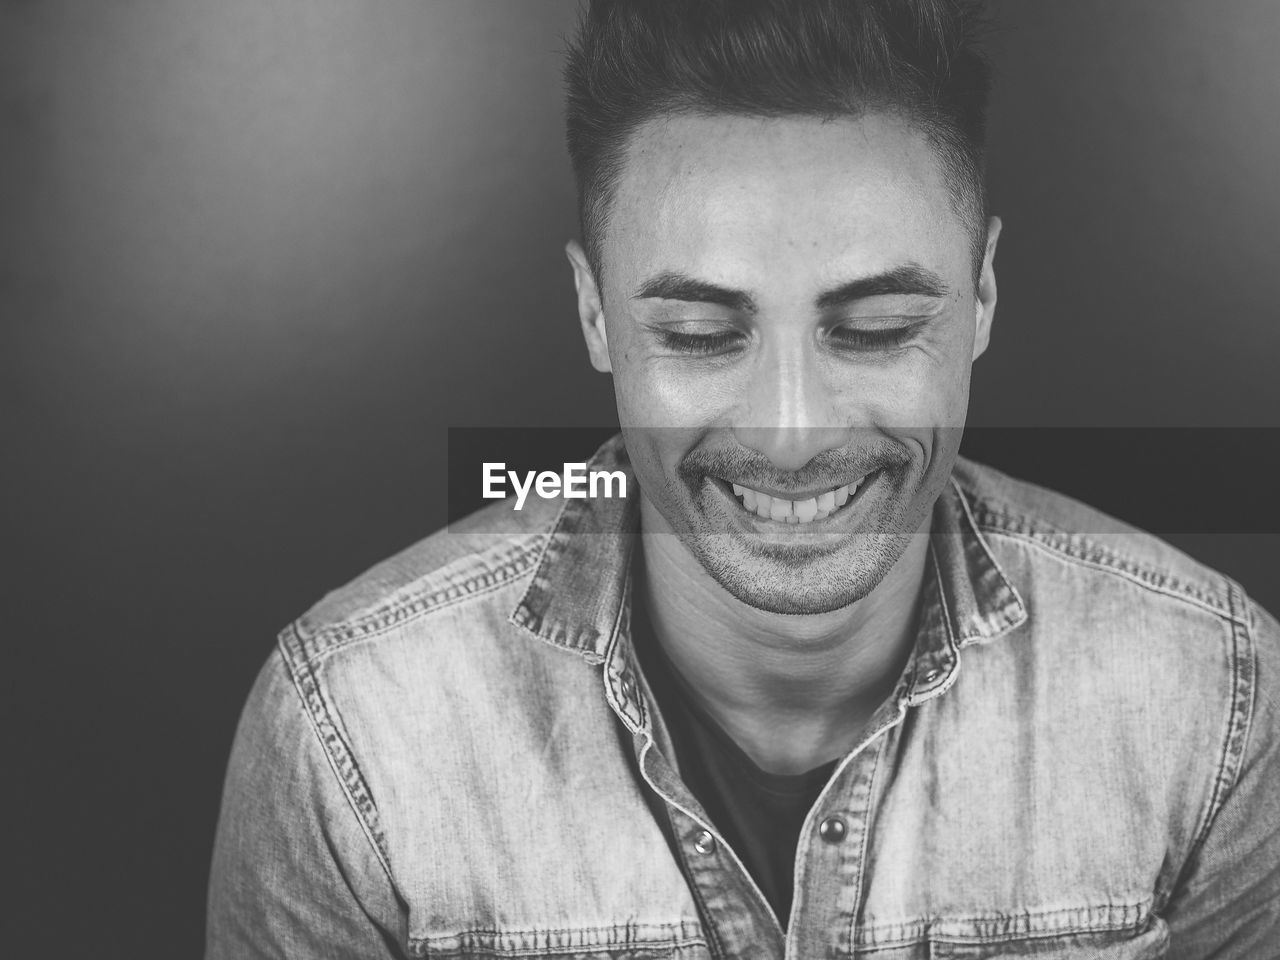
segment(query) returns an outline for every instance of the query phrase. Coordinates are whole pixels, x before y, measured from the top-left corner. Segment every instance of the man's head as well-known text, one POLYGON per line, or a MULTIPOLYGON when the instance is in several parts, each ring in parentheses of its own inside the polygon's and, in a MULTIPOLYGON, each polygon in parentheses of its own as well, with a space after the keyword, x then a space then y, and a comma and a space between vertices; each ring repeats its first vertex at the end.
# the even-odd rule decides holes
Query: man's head
POLYGON ((571 243, 581 318, 594 365, 612 372, 627 445, 643 492, 647 527, 672 531, 721 585, 746 603, 775 612, 812 613, 841 608, 869 593, 899 558, 910 535, 921 529, 953 463, 966 408, 971 361, 984 349, 996 295, 991 263, 1000 224, 986 218, 981 139, 989 70, 972 45, 975 18, 968 4, 928 0, 595 0, 569 57, 569 143, 579 184, 585 250, 571 243), (758 493, 736 496, 734 483, 758 493))

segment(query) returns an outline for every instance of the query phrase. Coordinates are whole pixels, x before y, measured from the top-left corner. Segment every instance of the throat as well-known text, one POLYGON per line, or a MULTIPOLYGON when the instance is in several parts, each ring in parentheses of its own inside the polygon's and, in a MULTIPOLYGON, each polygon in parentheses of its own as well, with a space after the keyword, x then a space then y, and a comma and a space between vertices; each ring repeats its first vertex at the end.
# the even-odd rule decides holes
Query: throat
POLYGON ((633 635, 638 648, 645 643, 655 644, 696 705, 718 724, 764 772, 799 774, 847 753, 857 743, 877 709, 891 695, 914 646, 918 602, 928 540, 921 537, 919 556, 904 556, 901 566, 909 575, 883 581, 873 593, 847 609, 810 616, 778 615, 750 607, 726 593, 683 548, 674 536, 645 536, 633 570, 633 635))

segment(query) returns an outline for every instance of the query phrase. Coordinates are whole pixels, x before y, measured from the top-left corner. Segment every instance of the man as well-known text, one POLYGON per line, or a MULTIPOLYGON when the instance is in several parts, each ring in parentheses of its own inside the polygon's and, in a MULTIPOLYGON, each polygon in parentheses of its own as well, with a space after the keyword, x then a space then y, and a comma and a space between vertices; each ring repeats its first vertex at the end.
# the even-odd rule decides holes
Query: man
POLYGON ((986 214, 981 148, 988 70, 973 45, 974 11, 955 0, 596 0, 569 57, 569 144, 579 182, 585 245, 568 245, 590 361, 613 376, 623 434, 600 450, 591 467, 626 472, 629 496, 503 502, 416 546, 328 597, 283 632, 248 701, 231 759, 210 890, 209 956, 710 957, 1264 957, 1280 955, 1280 627, 1232 582, 1165 545, 1067 499, 957 458, 972 362, 986 348, 996 303, 994 259, 1001 221, 986 214))

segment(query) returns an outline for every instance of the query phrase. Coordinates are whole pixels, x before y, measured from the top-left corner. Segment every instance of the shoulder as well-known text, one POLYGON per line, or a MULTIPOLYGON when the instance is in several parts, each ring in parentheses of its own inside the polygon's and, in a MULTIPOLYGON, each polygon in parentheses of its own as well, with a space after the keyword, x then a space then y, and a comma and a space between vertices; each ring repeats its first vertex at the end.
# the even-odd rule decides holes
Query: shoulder
POLYGON ((281 632, 280 643, 288 659, 325 659, 350 643, 369 640, 449 609, 505 600, 511 588, 519 588, 536 568, 555 523, 559 504, 540 500, 515 513, 507 501, 492 504, 428 536, 374 566, 324 596, 281 632))
MULTIPOLYGON (((541 501, 516 514, 505 501, 487 507, 389 557, 329 593, 278 632, 276 646, 260 674, 248 708, 254 726, 269 728, 310 726, 344 779, 359 778, 357 756, 376 757, 382 747, 422 720, 421 711, 444 717, 455 691, 464 689, 477 698, 499 688, 498 676, 515 682, 538 672, 539 662, 555 655, 549 645, 523 642, 527 635, 509 619, 541 559, 558 515, 558 503, 541 501), (412 705, 414 709, 387 709, 393 704, 412 705)), ((346 782, 352 796, 362 796, 362 784, 346 782)))
POLYGON ((1140 713, 1157 704, 1162 711, 1175 704, 1191 738, 1214 736, 1209 727, 1224 731, 1224 755, 1239 759, 1243 739, 1254 726, 1260 700, 1277 697, 1280 636, 1275 619, 1258 605, 1236 581, 1164 541, 1074 499, 970 461, 960 461, 953 475, 975 526, 994 559, 1022 599, 1029 617, 1021 636, 1034 642, 1012 645, 1016 656, 1034 659, 1079 699, 1107 689, 1113 702, 1131 703, 1140 713))
MULTIPOLYGON (((1250 631, 1254 656, 1256 675, 1254 686, 1257 692, 1255 712, 1259 720, 1260 737, 1270 741, 1270 752, 1276 755, 1273 762, 1280 772, 1280 622, 1272 614, 1255 603, 1250 603, 1250 631)), ((1263 744, 1255 744, 1256 749, 1261 750, 1265 748, 1263 744)))
POLYGON ((1026 635, 1036 642, 1012 646, 1016 656, 1037 658, 1041 665, 1048 665, 1070 703, 1084 702, 1098 690, 1108 690, 1111 703, 1130 703, 1139 717, 1158 707, 1170 742, 1195 743, 1220 742, 1208 819, 1250 754, 1274 752, 1280 735, 1280 624, 1231 578, 1158 538, 1060 493, 1016 479, 985 466, 962 459, 953 474, 974 523, 998 563, 1022 597, 1029 614, 1026 635))
POLYGON ((540 560, 555 523, 560 504, 540 501, 517 514, 505 503, 496 504, 427 537, 335 589, 281 631, 248 699, 237 734, 240 754, 256 760, 260 778, 246 788, 247 793, 278 792, 275 780, 287 776, 300 792, 296 804, 323 803, 330 819, 354 815, 353 828, 365 837, 381 868, 396 881, 422 859, 408 850, 431 823, 432 781, 467 776, 477 749, 511 741, 540 706, 536 692, 552 688, 548 676, 572 688, 569 695, 585 696, 591 674, 547 644, 533 642, 509 617, 540 560), (306 755, 305 769, 295 758, 306 755))
POLYGON ((993 546, 1033 553, 1039 562, 1072 567, 1080 578, 1094 582, 1123 581, 1151 596, 1198 607, 1209 613, 1248 626, 1249 601, 1241 587, 1230 578, 1195 559, 1166 541, 1064 494, 1007 475, 992 468, 961 457, 952 473, 978 530, 993 546))

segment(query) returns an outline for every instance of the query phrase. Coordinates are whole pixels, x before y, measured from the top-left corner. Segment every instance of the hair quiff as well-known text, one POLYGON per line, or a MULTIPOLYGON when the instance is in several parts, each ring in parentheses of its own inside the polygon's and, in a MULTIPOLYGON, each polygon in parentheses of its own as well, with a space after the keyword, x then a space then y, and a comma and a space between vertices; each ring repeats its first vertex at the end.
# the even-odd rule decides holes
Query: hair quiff
POLYGON ((764 117, 800 115, 829 119, 885 110, 900 113, 919 125, 939 153, 957 210, 973 223, 975 260, 980 264, 985 240, 986 200, 983 167, 986 107, 992 72, 976 41, 985 23, 978 0, 589 0, 569 47, 564 74, 567 90, 567 141, 578 190, 581 229, 591 267, 600 277, 600 246, 629 136, 647 120, 670 112, 721 113, 764 117))

